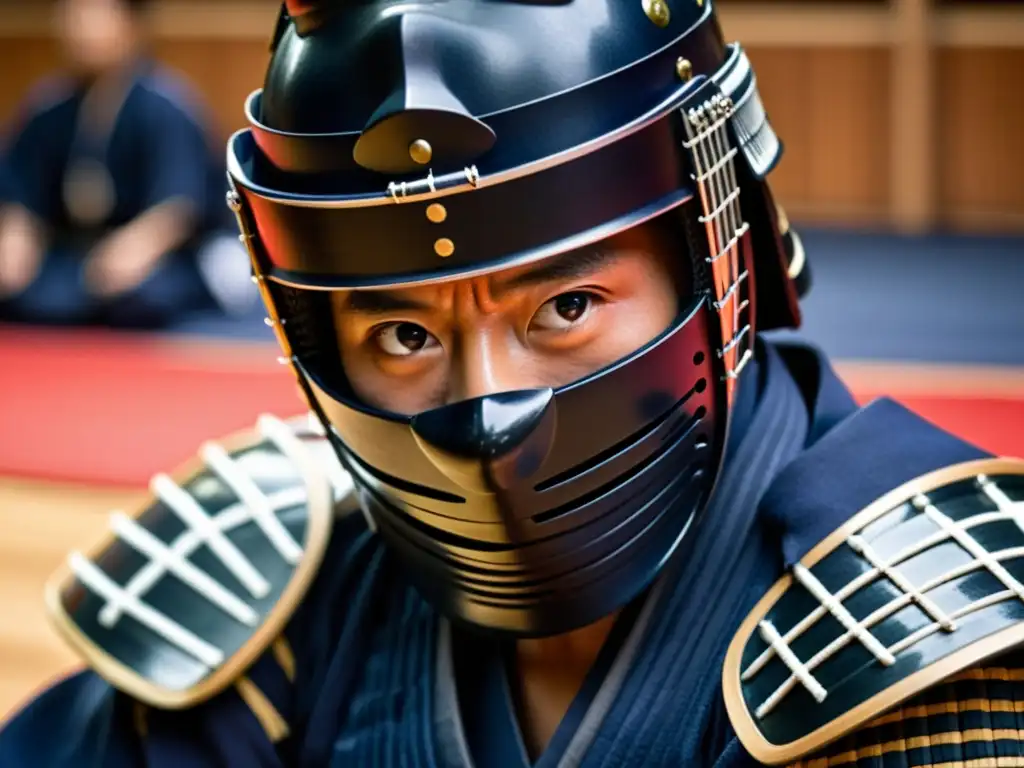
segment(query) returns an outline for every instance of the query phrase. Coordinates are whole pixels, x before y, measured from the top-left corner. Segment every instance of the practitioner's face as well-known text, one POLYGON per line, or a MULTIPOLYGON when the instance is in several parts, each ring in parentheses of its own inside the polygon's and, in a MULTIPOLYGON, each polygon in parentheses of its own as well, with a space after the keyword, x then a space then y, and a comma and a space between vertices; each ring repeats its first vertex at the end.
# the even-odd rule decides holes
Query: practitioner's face
POLYGON ((113 68, 133 55, 138 31, 136 15, 123 0, 59 0, 56 5, 55 24, 71 67, 84 74, 93 75, 113 68))
POLYGON ((591 248, 485 276, 398 290, 339 291, 333 297, 342 363, 355 394, 366 404, 397 413, 411 415, 443 405, 496 392, 567 385, 632 353, 666 329, 677 314, 686 258, 678 245, 659 242, 649 228, 635 228, 591 248))

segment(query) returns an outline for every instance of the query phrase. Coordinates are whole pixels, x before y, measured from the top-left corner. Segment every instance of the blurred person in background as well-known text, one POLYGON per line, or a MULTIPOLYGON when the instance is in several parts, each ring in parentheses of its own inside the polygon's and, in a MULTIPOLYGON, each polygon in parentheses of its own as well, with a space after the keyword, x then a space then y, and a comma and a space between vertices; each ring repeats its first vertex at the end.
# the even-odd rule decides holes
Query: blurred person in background
POLYGON ((224 307, 239 308, 254 296, 243 250, 225 245, 224 166, 218 162, 200 104, 188 85, 150 59, 146 31, 147 0, 57 0, 53 17, 66 59, 66 72, 37 86, 26 100, 5 150, 0 191, 0 320, 48 324, 92 324, 144 328, 164 327, 192 313, 224 307), (218 279, 203 279, 211 271, 218 279), (216 283, 216 296, 207 286, 216 283))

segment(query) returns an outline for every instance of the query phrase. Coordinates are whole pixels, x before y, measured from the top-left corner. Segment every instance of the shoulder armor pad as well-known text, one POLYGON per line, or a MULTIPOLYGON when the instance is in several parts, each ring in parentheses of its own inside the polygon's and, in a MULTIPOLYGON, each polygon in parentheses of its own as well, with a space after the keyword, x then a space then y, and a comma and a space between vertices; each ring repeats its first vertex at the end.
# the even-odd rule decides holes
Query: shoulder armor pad
POLYGON ((1024 460, 987 459, 951 466, 918 478, 878 499, 817 545, 765 594, 743 623, 728 650, 724 666, 723 686, 729 717, 742 743, 754 758, 766 764, 785 764, 814 752, 920 692, 1024 641, 1024 460))
POLYGON ((301 425, 263 415, 255 429, 228 439, 223 446, 211 442, 202 447, 199 460, 172 477, 158 474, 150 484, 151 496, 134 517, 116 511, 110 517, 110 534, 89 556, 74 552, 46 586, 46 602, 51 621, 76 652, 113 686, 154 707, 181 708, 200 703, 234 682, 280 634, 318 571, 330 534, 336 498, 350 496, 351 484, 325 439, 301 425))

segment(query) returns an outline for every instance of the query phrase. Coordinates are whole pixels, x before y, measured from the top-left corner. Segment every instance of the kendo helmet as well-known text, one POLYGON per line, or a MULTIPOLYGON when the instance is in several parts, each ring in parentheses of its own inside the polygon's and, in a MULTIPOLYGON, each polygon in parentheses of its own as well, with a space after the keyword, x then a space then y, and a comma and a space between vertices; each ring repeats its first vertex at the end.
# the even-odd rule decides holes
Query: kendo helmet
POLYGON ((229 206, 236 212, 269 319, 313 411, 357 485, 365 513, 424 597, 457 622, 520 636, 552 635, 585 625, 620 608, 649 585, 707 504, 722 462, 732 400, 758 330, 799 324, 785 231, 765 180, 782 150, 766 118, 749 58, 739 45, 724 43, 711 0, 288 0, 281 12, 265 82, 245 103, 249 125, 229 142, 229 206), (671 328, 621 361, 565 387, 494 393, 408 416, 376 410, 354 396, 340 363, 329 297, 330 290, 392 288, 463 278, 539 261, 653 221, 668 222, 678 234, 678 257, 690 266, 693 288, 671 328))

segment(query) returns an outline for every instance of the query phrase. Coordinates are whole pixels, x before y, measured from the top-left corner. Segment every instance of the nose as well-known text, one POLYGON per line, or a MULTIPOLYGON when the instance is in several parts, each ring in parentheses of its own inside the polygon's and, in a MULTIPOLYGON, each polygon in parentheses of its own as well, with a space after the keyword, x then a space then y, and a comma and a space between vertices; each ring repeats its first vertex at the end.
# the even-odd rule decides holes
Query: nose
MULTIPOLYGON (((451 403, 485 396, 500 392, 509 392, 535 388, 544 384, 531 375, 528 354, 515 334, 503 322, 488 322, 484 320, 464 329, 457 340, 452 358, 446 395, 446 402, 451 403)), ((474 319, 479 318, 479 313, 474 313, 474 319)))
POLYGON ((436 467, 464 489, 480 493, 492 492, 499 488, 507 488, 530 477, 538 471, 550 451, 555 431, 555 410, 552 389, 534 389, 491 394, 457 402, 420 414, 413 418, 411 426, 420 448, 436 467))

